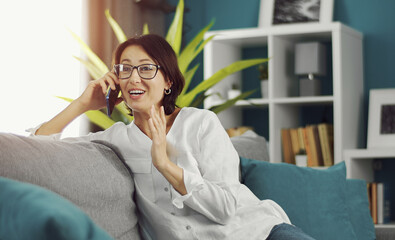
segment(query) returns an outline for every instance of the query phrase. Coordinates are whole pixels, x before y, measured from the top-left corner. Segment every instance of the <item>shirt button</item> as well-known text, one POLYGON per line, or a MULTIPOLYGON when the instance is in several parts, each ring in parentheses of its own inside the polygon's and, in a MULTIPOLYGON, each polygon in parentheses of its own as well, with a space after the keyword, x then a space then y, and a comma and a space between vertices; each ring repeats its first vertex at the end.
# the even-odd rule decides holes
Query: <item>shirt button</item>
POLYGON ((191 226, 187 225, 186 228, 188 230, 192 229, 191 228, 191 226))
POLYGON ((169 190, 167 186, 166 188, 165 186, 164 191, 168 192, 168 190, 169 190))

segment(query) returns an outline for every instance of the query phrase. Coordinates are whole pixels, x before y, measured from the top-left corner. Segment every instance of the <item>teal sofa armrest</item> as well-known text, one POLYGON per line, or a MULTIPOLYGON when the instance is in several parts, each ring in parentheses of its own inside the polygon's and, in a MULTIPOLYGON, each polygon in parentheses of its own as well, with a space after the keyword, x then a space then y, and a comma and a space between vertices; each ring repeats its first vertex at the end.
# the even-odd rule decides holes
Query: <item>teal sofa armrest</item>
POLYGON ((86 214, 73 204, 59 195, 52 192, 41 187, 31 184, 0 177, 0 239, 8 239, 12 240, 27 239, 37 240, 46 239, 63 239, 86 240, 105 240, 112 239, 108 234, 94 223, 86 214))

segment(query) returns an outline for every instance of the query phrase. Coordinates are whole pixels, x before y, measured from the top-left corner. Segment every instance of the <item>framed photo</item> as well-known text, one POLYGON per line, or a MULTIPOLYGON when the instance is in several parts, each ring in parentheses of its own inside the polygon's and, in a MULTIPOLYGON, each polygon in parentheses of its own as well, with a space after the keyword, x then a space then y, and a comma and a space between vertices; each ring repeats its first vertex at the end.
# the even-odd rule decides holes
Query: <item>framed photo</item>
POLYGON ((368 135, 367 148, 378 148, 395 147, 395 89, 375 89, 370 91, 369 109, 368 126, 368 135))
POLYGON ((259 20, 258 27, 267 27, 277 25, 297 23, 312 23, 316 22, 323 23, 328 23, 332 22, 333 12, 333 0, 261 0, 260 5, 259 20))

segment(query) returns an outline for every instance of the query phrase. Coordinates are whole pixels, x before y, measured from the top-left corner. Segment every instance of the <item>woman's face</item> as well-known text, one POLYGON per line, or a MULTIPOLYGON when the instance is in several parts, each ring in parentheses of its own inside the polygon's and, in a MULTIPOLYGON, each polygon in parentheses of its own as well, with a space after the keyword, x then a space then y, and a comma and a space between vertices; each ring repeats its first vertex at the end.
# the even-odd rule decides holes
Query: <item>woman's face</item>
MULTIPOLYGON (((171 85, 164 77, 161 71, 159 70, 154 78, 149 80, 143 79, 138 75, 137 69, 133 69, 132 75, 127 79, 120 79, 120 86, 124 100, 133 111, 134 116, 139 113, 150 113, 151 106, 154 105, 158 107, 162 105, 162 100, 164 96, 164 89, 168 89, 171 85)), ((138 66, 142 64, 156 64, 154 60, 150 58, 150 57, 141 46, 133 45, 126 48, 121 55, 120 62, 122 64, 128 64, 134 66, 138 66)))

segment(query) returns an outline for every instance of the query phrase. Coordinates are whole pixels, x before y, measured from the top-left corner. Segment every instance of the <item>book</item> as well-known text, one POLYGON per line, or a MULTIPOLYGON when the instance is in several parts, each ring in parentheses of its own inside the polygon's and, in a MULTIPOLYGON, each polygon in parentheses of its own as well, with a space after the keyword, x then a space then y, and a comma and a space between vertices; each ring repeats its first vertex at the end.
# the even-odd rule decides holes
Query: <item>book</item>
POLYGON ((313 125, 312 128, 313 128, 314 140, 316 149, 317 159, 317 165, 320 166, 324 166, 323 156, 322 151, 320 138, 319 136, 318 125, 313 125))
POLYGON ((292 146, 293 152, 294 156, 295 155, 299 154, 300 150, 299 138, 298 137, 298 132, 296 128, 291 128, 290 130, 289 128, 291 139, 292 146))
POLYGON ((297 129, 298 135, 299 145, 300 151, 306 153, 305 140, 304 141, 303 130, 305 128, 301 127, 298 127, 297 129))
POLYGON ((371 184, 371 191, 372 207, 372 217, 374 224, 377 224, 378 220, 377 215, 377 183, 373 182, 371 184))
POLYGON ((333 149, 333 126, 332 124, 324 123, 320 123, 322 124, 318 124, 318 129, 321 147, 322 156, 323 160, 323 165, 326 166, 332 166, 334 162, 333 149))
POLYGON ((309 167, 313 165, 313 161, 312 157, 313 158, 310 145, 308 140, 307 127, 303 128, 302 129, 303 137, 305 148, 306 153, 307 157, 307 166, 309 166, 309 167))
POLYGON ((293 153, 292 143, 291 139, 290 130, 286 128, 282 128, 281 131, 282 145, 283 159, 285 163, 295 164, 294 151, 293 153))
POLYGON ((310 158, 308 155, 308 165, 309 167, 313 167, 320 166, 319 163, 318 155, 317 150, 317 145, 316 140, 314 134, 314 125, 307 125, 306 128, 307 141, 309 146, 310 158))
POLYGON ((388 186, 381 182, 377 184, 377 224, 384 224, 389 222, 390 220, 390 204, 388 186))

